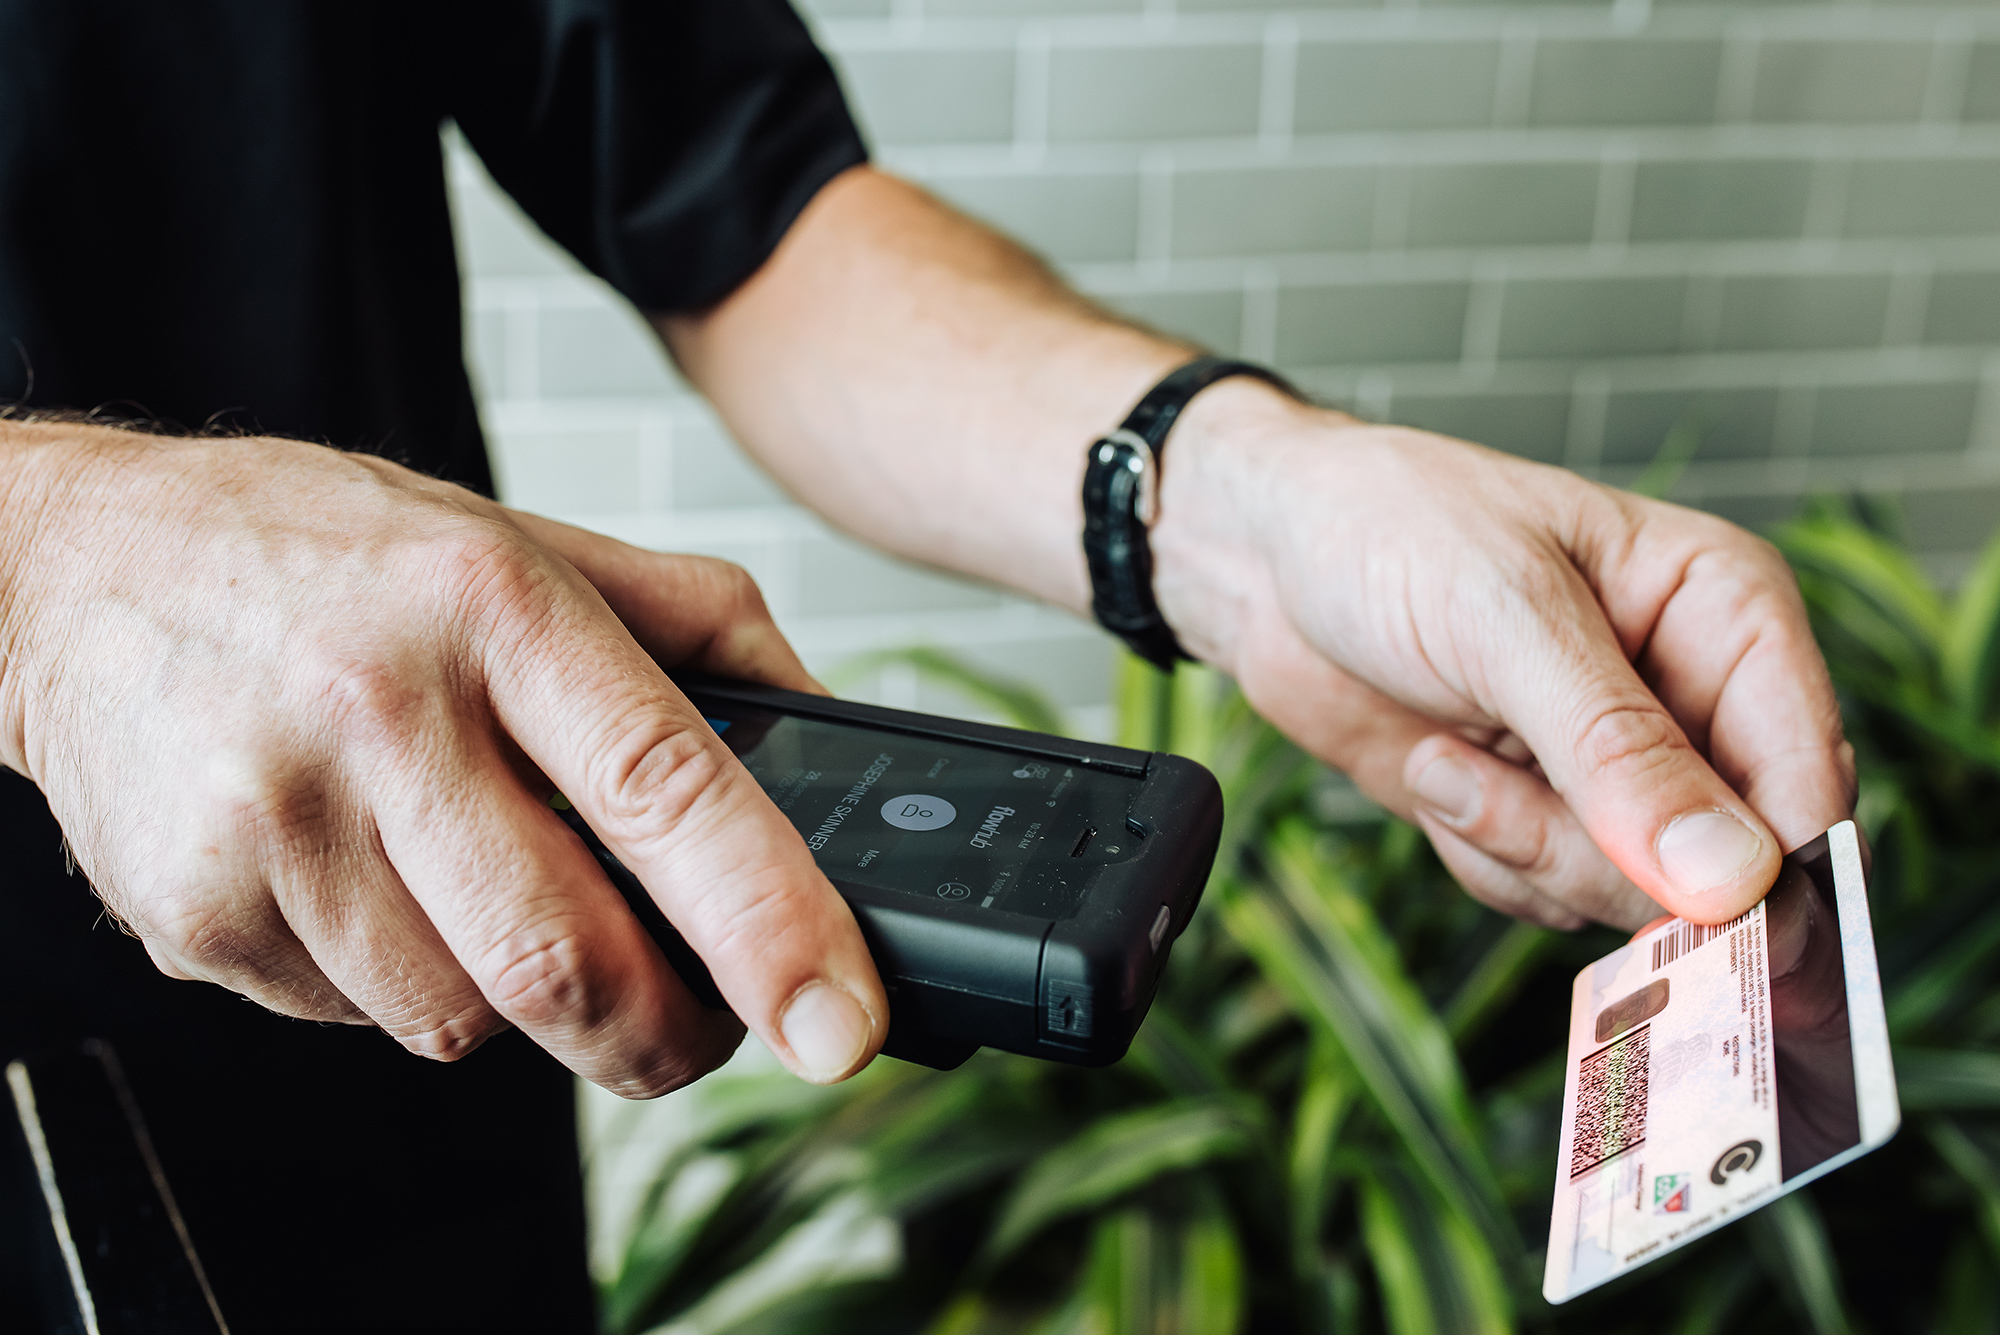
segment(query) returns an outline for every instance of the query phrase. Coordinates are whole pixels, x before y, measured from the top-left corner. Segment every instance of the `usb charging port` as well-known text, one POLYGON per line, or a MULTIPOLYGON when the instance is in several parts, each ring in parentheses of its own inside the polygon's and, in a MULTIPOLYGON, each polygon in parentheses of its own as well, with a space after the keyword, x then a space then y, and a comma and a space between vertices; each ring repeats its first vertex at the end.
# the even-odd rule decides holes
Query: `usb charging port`
POLYGON ((1071 852, 1073 858, 1082 856, 1097 833, 1094 827, 1087 825, 1080 834, 1071 852))

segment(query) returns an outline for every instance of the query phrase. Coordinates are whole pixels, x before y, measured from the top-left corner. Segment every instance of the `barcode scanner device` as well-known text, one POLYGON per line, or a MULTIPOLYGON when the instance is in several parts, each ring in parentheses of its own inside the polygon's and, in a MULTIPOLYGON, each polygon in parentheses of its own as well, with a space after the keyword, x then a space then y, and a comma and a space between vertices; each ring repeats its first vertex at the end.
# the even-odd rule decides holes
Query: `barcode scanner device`
MULTIPOLYGON (((1103 1066, 1123 1057, 1150 1005, 1173 942, 1188 924, 1219 847, 1223 800, 1213 775, 1189 759, 690 675, 676 682, 805 839, 818 865, 852 909, 887 990, 892 1014, 884 1054, 950 1070, 982 1046, 1086 1066, 1103 1066)), ((709 972, 639 883, 560 797, 553 803, 584 841, 687 985, 707 1006, 725 1006, 709 972)))

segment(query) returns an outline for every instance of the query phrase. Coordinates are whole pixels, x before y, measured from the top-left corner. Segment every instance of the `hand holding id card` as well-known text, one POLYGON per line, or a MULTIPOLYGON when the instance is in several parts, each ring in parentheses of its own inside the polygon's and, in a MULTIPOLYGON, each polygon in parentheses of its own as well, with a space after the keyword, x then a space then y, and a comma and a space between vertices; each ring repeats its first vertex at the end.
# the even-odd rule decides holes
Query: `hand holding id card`
POLYGON ((1574 986, 1562 1138, 1543 1295, 1558 1304, 1723 1225, 1887 1142, 1900 1119, 1856 826, 1848 820, 1785 858, 1779 880, 1765 900, 1732 922, 1708 927, 1675 920, 1643 935, 1579 973, 1574 986))

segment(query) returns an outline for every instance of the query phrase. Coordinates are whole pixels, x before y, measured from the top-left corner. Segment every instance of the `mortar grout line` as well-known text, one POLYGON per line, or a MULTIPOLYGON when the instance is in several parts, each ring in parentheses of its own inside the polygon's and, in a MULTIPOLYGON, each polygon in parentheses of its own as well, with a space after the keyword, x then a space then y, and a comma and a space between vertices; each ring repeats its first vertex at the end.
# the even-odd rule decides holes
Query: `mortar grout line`
POLYGON ((1261 71, 1258 139, 1260 148, 1267 156, 1282 156, 1291 145, 1295 110, 1298 40, 1297 23, 1288 18, 1274 16, 1265 26, 1261 71))
POLYGON ((1927 72, 1920 120, 1934 124, 1955 124, 1961 120, 1968 87, 1975 34, 1968 24, 1947 20, 1939 23, 1927 72))
POLYGON ((1015 72, 1012 156, 1017 163, 1038 164, 1047 150, 1050 88, 1051 42, 1046 24, 1022 24, 1015 42, 1015 72))

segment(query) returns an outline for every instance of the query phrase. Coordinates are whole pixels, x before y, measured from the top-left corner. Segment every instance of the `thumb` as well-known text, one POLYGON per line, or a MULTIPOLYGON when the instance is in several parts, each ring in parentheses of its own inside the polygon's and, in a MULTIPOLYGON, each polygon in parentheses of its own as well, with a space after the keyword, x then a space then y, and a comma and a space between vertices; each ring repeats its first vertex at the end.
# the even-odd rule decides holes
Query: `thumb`
POLYGON ((1550 781, 1600 848, 1635 885, 1676 916, 1704 924, 1726 922, 1757 903, 1776 880, 1782 853, 1777 838, 1745 801, 1720 778, 1627 661, 1600 614, 1581 634, 1542 632, 1527 639, 1541 651, 1520 664, 1522 675, 1503 714, 1510 727, 1529 745, 1550 781))
POLYGON ((796 1074, 822 1083, 843 1079, 871 1059, 887 1032, 887 999, 854 916, 815 863, 803 839, 687 700, 586 588, 536 609, 530 634, 503 627, 486 639, 487 678, 494 712, 505 730, 577 808, 709 967, 729 1008, 796 1074))

